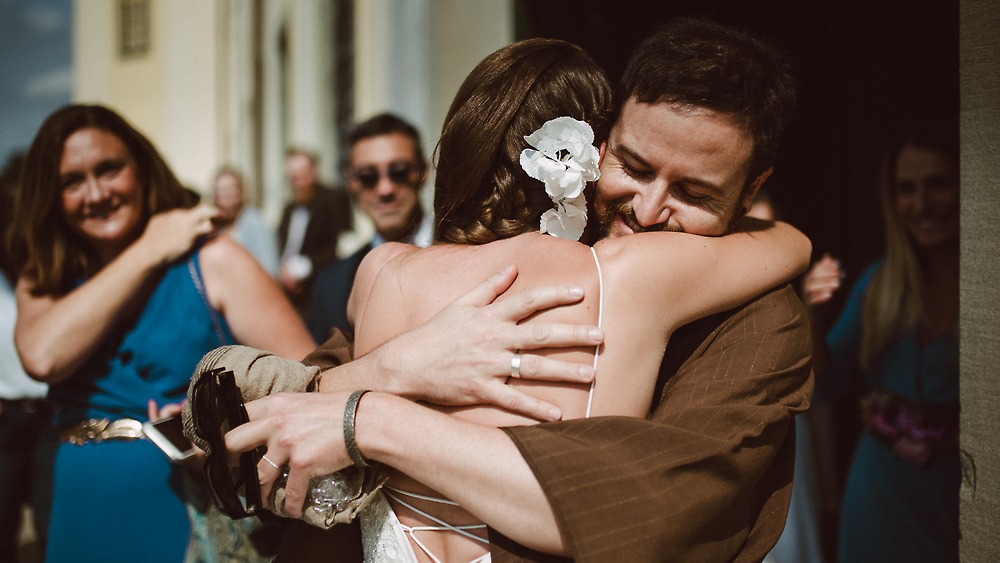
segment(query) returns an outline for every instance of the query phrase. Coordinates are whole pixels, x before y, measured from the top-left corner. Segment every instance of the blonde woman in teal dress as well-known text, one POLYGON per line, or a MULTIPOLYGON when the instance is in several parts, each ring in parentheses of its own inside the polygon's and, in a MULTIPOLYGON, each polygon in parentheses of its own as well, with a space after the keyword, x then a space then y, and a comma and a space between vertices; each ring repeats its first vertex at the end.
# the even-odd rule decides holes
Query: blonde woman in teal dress
MULTIPOLYGON (((958 317, 959 228, 958 120, 924 125, 898 143, 888 157, 881 193, 886 237, 885 256, 860 274, 838 319, 827 334, 820 321, 814 325, 817 402, 839 397, 858 381, 863 386, 862 416, 865 427, 858 442, 844 490, 839 529, 838 560, 848 562, 958 562, 958 497, 960 478, 958 443, 959 390, 957 321, 958 317)), ((816 313, 840 286, 841 270, 834 259, 826 256, 809 271, 804 283, 806 301, 816 313)))
POLYGON ((184 499, 185 482, 199 475, 169 460, 137 432, 137 425, 150 417, 177 410, 176 404, 183 400, 193 368, 204 353, 222 344, 241 342, 297 360, 313 349, 314 342, 276 284, 241 247, 223 237, 213 238, 215 208, 197 204, 194 194, 182 187, 152 144, 114 112, 100 106, 70 105, 55 112, 42 125, 27 154, 8 243, 19 277, 16 289, 18 308, 15 342, 26 371, 36 379, 49 383, 56 424, 64 435, 55 460, 54 497, 47 550, 48 561, 183 561, 192 532, 184 499))

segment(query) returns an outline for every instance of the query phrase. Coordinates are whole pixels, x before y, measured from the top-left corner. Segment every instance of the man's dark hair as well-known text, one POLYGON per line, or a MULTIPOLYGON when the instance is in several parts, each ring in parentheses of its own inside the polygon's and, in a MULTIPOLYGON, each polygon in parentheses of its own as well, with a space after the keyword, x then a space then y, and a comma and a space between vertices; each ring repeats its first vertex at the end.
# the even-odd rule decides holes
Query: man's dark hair
POLYGON ((619 105, 634 96, 641 103, 667 103, 707 109, 735 117, 754 143, 748 183, 773 164, 780 141, 790 121, 796 105, 795 83, 785 57, 772 46, 741 31, 702 19, 684 18, 668 22, 640 44, 631 57, 619 86, 619 105))
POLYGON ((347 135, 348 147, 352 147, 358 142, 364 139, 396 133, 402 134, 413 141, 415 154, 418 163, 421 167, 425 167, 425 160, 421 146, 421 141, 419 132, 412 124, 391 113, 383 113, 372 117, 356 125, 347 135))

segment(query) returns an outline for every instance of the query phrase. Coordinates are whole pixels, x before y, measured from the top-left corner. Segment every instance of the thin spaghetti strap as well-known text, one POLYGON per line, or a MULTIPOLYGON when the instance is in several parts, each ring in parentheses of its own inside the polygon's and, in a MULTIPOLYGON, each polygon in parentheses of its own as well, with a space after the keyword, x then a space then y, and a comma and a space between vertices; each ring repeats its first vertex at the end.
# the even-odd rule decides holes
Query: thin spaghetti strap
MULTIPOLYGON (((598 327, 603 329, 603 276, 600 263, 595 250, 592 246, 590 249, 595 262, 598 278, 599 297, 598 306, 598 327)), ((597 378, 596 375, 601 345, 596 345, 594 354, 593 367, 595 372, 595 376, 591 384, 589 392, 585 418, 590 418, 595 387, 597 378)))
POLYGON ((221 346, 232 344, 226 336, 226 333, 223 328, 223 322, 220 318, 218 311, 209 302, 200 272, 200 268, 196 262, 198 256, 198 252, 194 252, 187 260, 187 265, 189 274, 194 285, 202 300, 211 319, 214 330, 221 346))

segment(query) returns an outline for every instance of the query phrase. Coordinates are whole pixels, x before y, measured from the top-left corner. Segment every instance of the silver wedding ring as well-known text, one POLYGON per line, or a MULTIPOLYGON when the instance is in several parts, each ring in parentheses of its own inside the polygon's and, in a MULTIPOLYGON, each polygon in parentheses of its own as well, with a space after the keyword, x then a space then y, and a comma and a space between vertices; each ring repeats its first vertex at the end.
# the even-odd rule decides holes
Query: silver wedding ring
POLYGON ((520 374, 520 367, 521 363, 522 355, 521 353, 515 353, 512 358, 511 363, 511 367, 510 372, 512 377, 519 378, 520 374))
POLYGON ((262 459, 276 469, 280 471, 280 467, 271 460, 265 456, 262 456, 262 459))

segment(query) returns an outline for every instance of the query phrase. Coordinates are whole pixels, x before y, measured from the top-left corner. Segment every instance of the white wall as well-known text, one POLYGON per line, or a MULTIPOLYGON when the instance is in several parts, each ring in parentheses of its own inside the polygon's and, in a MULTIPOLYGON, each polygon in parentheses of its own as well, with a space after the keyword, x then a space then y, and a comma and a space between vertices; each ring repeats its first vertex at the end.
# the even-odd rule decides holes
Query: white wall
MULTIPOLYGON (((391 111, 412 122, 422 134, 425 155, 430 158, 437 143, 447 110, 459 86, 471 69, 490 53, 514 40, 514 12, 512 0, 369 0, 355 3, 355 120, 359 121, 384 111, 391 111)), ((425 208, 431 210, 433 173, 422 195, 425 208)))
POLYGON ((151 1, 151 50, 146 56, 124 59, 118 55, 118 3, 114 0, 77 0, 74 4, 74 102, 106 104, 120 113, 156 145, 182 182, 199 189, 206 184, 216 161, 215 101, 213 95, 216 76, 214 63, 215 13, 213 4, 195 0, 151 1))
MULTIPOLYGON (((109 104, 153 140, 183 182, 207 194, 212 175, 220 164, 232 165, 244 171, 255 200, 274 223, 288 195, 283 167, 284 153, 288 145, 299 145, 318 151, 324 181, 339 182, 337 133, 334 129, 332 0, 267 0, 258 4, 243 0, 151 0, 151 50, 145 57, 122 60, 117 53, 117 0, 74 0, 74 101, 109 104), (279 41, 287 39, 287 56, 282 59, 279 41)), ((360 120, 382 111, 392 111, 413 122, 424 136, 427 156, 432 153, 446 110, 462 79, 484 56, 513 39, 513 0, 355 0, 355 119, 360 120)), ((425 204, 430 202, 430 189, 425 190, 425 204)))

